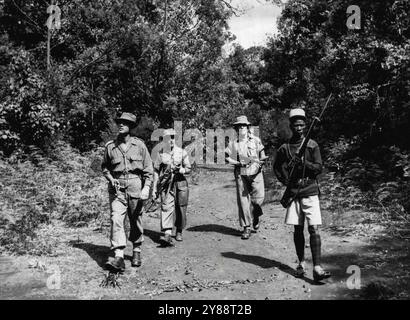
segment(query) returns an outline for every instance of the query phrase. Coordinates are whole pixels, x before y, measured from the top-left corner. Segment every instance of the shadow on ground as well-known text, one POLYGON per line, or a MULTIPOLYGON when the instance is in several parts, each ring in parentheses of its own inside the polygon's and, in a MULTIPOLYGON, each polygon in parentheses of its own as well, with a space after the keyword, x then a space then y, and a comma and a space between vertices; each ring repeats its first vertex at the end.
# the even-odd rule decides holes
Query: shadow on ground
POLYGON ((221 225, 213 224, 204 224, 206 225, 201 225, 188 228, 187 231, 196 232, 215 232, 228 235, 236 236, 240 236, 241 234, 239 230, 229 227, 221 225))
MULTIPOLYGON (((276 268, 294 277, 294 270, 290 267, 278 261, 271 259, 265 258, 260 256, 252 255, 240 254, 233 252, 222 252, 221 255, 225 258, 236 259, 242 262, 253 264, 260 267, 265 269, 270 268, 276 268)), ((302 278, 307 282, 311 284, 316 284, 313 280, 306 278, 302 278)))
POLYGON ((97 245, 90 243, 86 243, 75 241, 71 241, 68 243, 74 247, 74 248, 78 248, 84 250, 100 267, 104 269, 105 267, 105 263, 107 260, 110 253, 110 248, 106 246, 97 245))
MULTIPOLYGON (((343 252, 332 254, 325 254, 322 259, 323 262, 332 273, 332 283, 343 283, 338 289, 334 296, 338 299, 350 299, 354 298, 359 299, 381 300, 392 299, 410 299, 410 245, 409 241, 397 238, 386 236, 381 236, 371 243, 361 247, 355 247, 351 250, 355 252, 348 252, 345 247, 343 252), (360 289, 356 288, 352 288, 352 284, 360 284, 360 289), (347 272, 349 267, 359 271, 351 271, 347 272), (348 288, 348 283, 350 283, 351 289, 348 288)), ((322 299, 328 298, 323 295, 322 299)))
POLYGON ((147 229, 144 229, 144 236, 146 236, 151 239, 154 243, 160 244, 159 238, 161 237, 162 233, 155 231, 147 229))

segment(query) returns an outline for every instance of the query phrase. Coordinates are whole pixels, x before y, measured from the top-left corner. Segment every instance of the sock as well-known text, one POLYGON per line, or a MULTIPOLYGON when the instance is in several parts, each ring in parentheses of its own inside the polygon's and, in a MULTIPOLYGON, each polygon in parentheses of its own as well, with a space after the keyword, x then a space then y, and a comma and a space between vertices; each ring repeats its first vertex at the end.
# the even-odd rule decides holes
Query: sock
POLYGON ((172 229, 169 229, 165 230, 164 234, 165 232, 165 235, 170 235, 171 237, 172 233, 172 229))
POLYGON ((304 255, 305 239, 304 234, 299 232, 295 232, 294 235, 294 241, 297 255, 299 262, 304 261, 304 255))
POLYGON ((139 244, 138 246, 134 246, 133 251, 134 252, 141 252, 141 247, 139 244))
POLYGON ((320 235, 316 234, 311 234, 310 237, 310 244, 312 256, 313 265, 316 266, 320 266, 321 254, 321 240, 320 235))
POLYGON ((124 258, 124 253, 123 249, 116 249, 114 250, 115 256, 115 257, 119 257, 124 258))

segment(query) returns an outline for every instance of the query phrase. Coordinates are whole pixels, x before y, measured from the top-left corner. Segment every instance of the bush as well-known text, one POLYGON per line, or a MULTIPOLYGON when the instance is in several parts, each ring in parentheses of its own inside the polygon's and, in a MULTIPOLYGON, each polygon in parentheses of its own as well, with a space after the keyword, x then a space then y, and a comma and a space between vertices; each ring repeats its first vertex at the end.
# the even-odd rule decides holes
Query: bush
POLYGON ((38 244, 36 237, 37 230, 54 219, 61 219, 71 226, 83 226, 101 216, 103 212, 109 212, 105 180, 100 173, 92 170, 91 165, 93 159, 99 159, 102 149, 82 155, 61 141, 51 152, 52 158, 45 156, 38 148, 32 147, 29 154, 13 154, 7 161, 0 161, 0 212, 2 218, 0 222, 0 246, 4 249, 20 254, 27 253, 32 254, 50 252, 50 248, 38 244))
POLYGON ((0 149, 8 156, 19 147, 30 145, 34 145, 44 148, 55 135, 59 127, 59 123, 56 118, 55 113, 55 107, 47 100, 48 92, 48 86, 47 79, 41 74, 32 69, 33 63, 33 58, 29 52, 24 50, 11 49, 8 53, 10 62, 6 71, 9 76, 6 87, 2 92, 0 107, 0 149))

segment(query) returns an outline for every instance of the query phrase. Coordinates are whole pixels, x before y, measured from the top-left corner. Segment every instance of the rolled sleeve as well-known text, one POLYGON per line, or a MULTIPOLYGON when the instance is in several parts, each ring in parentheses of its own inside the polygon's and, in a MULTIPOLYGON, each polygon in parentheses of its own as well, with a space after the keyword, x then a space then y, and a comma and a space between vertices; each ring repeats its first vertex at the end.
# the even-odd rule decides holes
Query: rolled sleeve
POLYGON ((153 179, 153 165, 152 160, 148 151, 147 147, 144 144, 143 149, 143 165, 144 163, 143 172, 144 186, 151 186, 153 179))
POLYGON ((101 165, 102 172, 105 173, 109 172, 110 171, 109 164, 110 164, 109 151, 108 147, 105 147, 105 149, 101 165))
POLYGON ((185 149, 183 152, 183 159, 182 164, 183 162, 183 167, 187 170, 187 174, 191 169, 191 165, 189 159, 188 153, 187 153, 185 149))

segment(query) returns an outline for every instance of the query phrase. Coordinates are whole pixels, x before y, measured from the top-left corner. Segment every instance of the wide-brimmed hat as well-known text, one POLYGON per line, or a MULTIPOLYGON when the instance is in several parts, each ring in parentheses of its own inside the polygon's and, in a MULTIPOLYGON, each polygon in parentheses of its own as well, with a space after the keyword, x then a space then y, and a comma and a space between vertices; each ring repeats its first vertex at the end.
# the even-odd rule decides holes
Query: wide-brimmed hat
POLYGON ((289 113, 289 119, 295 118, 299 118, 306 119, 306 115, 304 109, 300 108, 294 108, 296 109, 291 109, 289 113))
POLYGON ((172 128, 168 129, 165 129, 163 133, 164 138, 166 136, 176 135, 176 131, 172 128))
POLYGON ((233 123, 233 126, 236 126, 240 124, 244 124, 248 126, 252 124, 248 121, 248 120, 246 116, 238 116, 236 120, 237 121, 233 123))
POLYGON ((137 120, 136 116, 131 113, 125 112, 123 112, 120 117, 119 117, 114 120, 118 123, 119 122, 125 121, 129 123, 133 126, 136 126, 137 122, 137 120))

